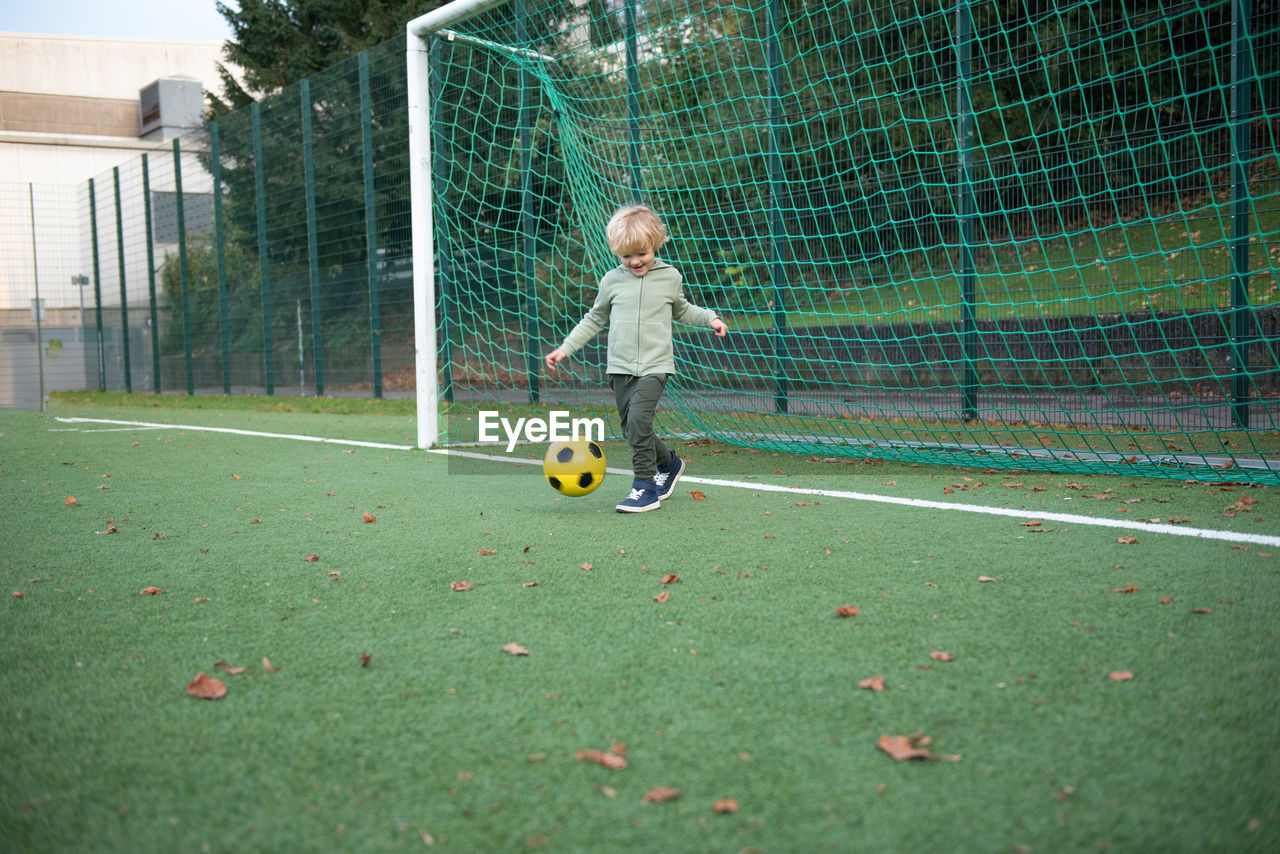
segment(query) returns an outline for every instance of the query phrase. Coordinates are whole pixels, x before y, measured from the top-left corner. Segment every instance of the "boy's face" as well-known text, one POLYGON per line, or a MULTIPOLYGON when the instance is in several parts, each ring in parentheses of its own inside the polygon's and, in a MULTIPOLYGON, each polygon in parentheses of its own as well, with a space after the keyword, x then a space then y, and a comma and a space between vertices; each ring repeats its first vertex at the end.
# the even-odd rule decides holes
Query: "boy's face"
POLYGON ((651 248, 643 252, 634 251, 628 254, 619 255, 622 265, 634 275, 638 277, 642 277, 653 268, 655 262, 656 250, 651 248))

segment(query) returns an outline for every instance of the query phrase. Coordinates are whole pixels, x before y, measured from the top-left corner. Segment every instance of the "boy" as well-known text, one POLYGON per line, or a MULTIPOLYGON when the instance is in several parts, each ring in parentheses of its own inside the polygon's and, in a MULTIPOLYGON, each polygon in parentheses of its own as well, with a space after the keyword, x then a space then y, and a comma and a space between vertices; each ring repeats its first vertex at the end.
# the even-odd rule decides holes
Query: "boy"
POLYGON ((594 305, 559 346, 545 357, 549 372, 556 374, 558 364, 608 326, 607 371, 625 436, 632 448, 634 480, 629 495, 614 508, 621 513, 637 513, 657 509, 672 493, 687 464, 655 435, 652 424, 659 399, 669 375, 675 372, 672 338, 672 320, 710 327, 719 338, 725 336, 729 328, 713 311, 693 305, 682 295, 680 271, 656 257, 656 252, 668 238, 667 228, 653 210, 642 205, 619 209, 608 222, 605 233, 610 249, 622 262, 602 278, 594 305))

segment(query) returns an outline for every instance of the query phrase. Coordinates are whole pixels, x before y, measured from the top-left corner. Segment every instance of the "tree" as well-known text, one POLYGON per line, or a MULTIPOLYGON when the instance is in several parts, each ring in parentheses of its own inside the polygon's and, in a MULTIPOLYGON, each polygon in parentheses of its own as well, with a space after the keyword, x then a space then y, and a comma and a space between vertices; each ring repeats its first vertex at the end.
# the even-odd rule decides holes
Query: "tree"
POLYGON ((403 33, 408 21, 444 4, 445 0, 241 0, 239 10, 218 2, 217 9, 231 27, 233 38, 224 44, 224 59, 243 69, 242 84, 220 63, 221 97, 210 93, 213 118, 248 105, 253 99, 276 92, 357 53, 403 33))
MULTIPOLYGON (((432 0, 242 0, 239 11, 218 4, 234 35, 224 46, 224 59, 240 68, 238 80, 223 67, 221 96, 210 94, 210 122, 218 129, 227 239, 250 256, 264 257, 269 270, 272 328, 291 329, 297 304, 309 305, 314 322, 324 327, 327 340, 354 335, 368 324, 368 301, 362 298, 369 261, 363 220, 365 208, 362 127, 370 124, 379 264, 394 264, 409 253, 408 169, 406 105, 405 26, 410 20, 445 3, 432 0), (315 206, 314 237, 309 233, 302 124, 304 113, 310 126, 312 185, 315 206), (367 54, 371 101, 369 113, 362 112, 358 54, 367 54), (260 166, 265 243, 259 245, 257 175, 260 166), (310 276, 319 273, 319 298, 312 305, 310 276), (308 107, 304 112, 299 98, 304 80, 308 88, 308 107), (256 141, 250 107, 261 117, 256 141), (319 267, 312 270, 310 251, 319 267)), ((520 90, 511 82, 516 70, 504 66, 491 92, 465 95, 509 121, 517 109, 520 90)), ((403 277, 388 276, 382 283, 381 329, 404 326, 408 284, 403 277)), ((472 188, 493 186, 497 192, 476 202, 494 208, 496 217, 508 214, 511 181, 490 181, 490 173, 508 177, 511 168, 485 162, 472 188)), ((491 35, 503 42, 515 38, 517 4, 511 3, 485 16, 491 35)), ((558 32, 551 10, 528 22, 528 32, 543 40, 558 32)), ((228 282, 228 289, 251 295, 262 287, 255 269, 245 280, 228 282)), ((490 135, 480 150, 511 148, 514 143, 504 135, 490 135)), ((468 68, 446 70, 444 77, 468 76, 468 68)), ((540 137, 539 160, 546 160, 546 135, 540 137)), ((476 63, 495 62, 480 50, 476 63)))

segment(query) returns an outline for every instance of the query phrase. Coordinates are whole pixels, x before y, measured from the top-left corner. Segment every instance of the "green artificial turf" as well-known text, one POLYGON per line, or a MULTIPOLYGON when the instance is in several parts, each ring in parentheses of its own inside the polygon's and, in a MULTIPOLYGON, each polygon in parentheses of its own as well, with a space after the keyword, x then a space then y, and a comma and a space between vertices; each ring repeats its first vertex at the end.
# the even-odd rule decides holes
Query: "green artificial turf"
MULTIPOLYGON (((0 482, 9 514, 0 539, 0 733, 0 849, 19 851, 934 851, 1273 851, 1280 847, 1280 547, 1053 521, 1024 525, 1047 513, 1162 521, 1209 530, 1280 536, 1280 510, 1269 488, 823 460, 698 442, 676 447, 690 459, 689 478, 659 512, 626 517, 611 510, 628 485, 621 474, 582 500, 557 497, 535 469, 430 454, 183 429, 57 422, 51 416, 0 410, 0 482), (1025 519, 754 488, 761 483, 1018 509, 1025 519), (897 762, 875 748, 879 736, 921 733, 954 761, 897 762), (226 683, 225 698, 199 701, 186 688, 201 671, 226 683), (575 756, 621 743, 629 764, 619 771, 575 756), (681 790, 665 804, 644 801, 660 785, 681 790), (882 674, 883 693, 857 686, 882 674)), ((218 410, 170 412, 58 401, 52 413, 412 444, 412 416, 218 410)), ((625 464, 625 447, 608 444, 612 465, 625 464)))

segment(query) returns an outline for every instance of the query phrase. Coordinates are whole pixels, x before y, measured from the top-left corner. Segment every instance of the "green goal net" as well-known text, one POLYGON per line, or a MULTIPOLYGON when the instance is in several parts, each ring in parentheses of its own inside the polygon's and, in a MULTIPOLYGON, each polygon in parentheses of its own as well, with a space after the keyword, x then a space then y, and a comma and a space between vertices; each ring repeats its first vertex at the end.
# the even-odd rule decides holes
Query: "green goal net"
POLYGON ((540 363, 590 305, 600 276, 615 265, 602 227, 616 207, 640 200, 661 212, 673 235, 660 254, 684 273, 686 297, 720 312, 732 328, 727 339, 676 326, 677 375, 667 386, 659 423, 664 432, 837 459, 881 458, 935 463, 1280 483, 1280 167, 1280 16, 1265 2, 1011 3, 943 2, 644 2, 523 0, 499 6, 423 39, 430 122, 410 132, 429 134, 442 441, 472 441, 477 408, 608 410, 603 337, 573 356, 556 379, 540 363))

